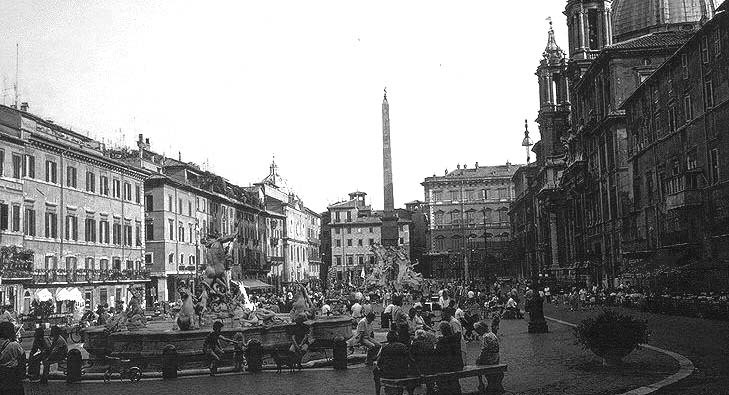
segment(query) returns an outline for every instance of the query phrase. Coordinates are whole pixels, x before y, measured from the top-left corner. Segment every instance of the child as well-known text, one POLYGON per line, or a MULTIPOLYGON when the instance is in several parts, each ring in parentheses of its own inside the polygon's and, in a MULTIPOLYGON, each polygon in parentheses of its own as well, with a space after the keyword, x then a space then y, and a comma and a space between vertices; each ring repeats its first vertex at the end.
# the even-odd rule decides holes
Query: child
POLYGON ((235 367, 234 371, 238 372, 242 372, 242 368, 245 363, 245 358, 244 354, 245 350, 244 342, 244 338, 242 333, 239 332, 234 335, 233 339, 234 343, 234 359, 235 367))
POLYGON ((492 329, 491 331, 496 335, 498 335, 499 326, 500 322, 500 314, 496 311, 492 316, 492 326, 491 324, 492 329))

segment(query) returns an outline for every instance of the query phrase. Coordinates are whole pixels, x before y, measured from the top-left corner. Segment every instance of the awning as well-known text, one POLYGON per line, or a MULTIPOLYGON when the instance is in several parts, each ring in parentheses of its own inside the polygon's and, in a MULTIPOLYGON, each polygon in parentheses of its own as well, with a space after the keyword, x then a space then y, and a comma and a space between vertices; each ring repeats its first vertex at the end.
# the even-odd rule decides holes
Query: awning
POLYGON ((238 282, 240 283, 245 287, 251 290, 265 289, 272 288, 273 288, 273 286, 265 283, 257 279, 243 279, 238 282))
POLYGON ((40 301, 42 302, 47 301, 53 299, 53 295, 51 293, 48 289, 42 288, 44 289, 37 290, 35 293, 35 298, 40 301))
POLYGON ((80 290, 74 287, 70 287, 66 288, 60 288, 56 291, 55 300, 58 301, 70 301, 83 302, 84 300, 80 290))

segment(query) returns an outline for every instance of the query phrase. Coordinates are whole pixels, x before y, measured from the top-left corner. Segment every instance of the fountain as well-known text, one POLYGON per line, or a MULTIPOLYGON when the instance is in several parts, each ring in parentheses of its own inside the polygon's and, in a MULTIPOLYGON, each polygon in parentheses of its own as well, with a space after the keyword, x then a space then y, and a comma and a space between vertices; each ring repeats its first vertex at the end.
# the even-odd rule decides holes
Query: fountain
MULTIPOLYGON (((304 313, 308 319, 305 323, 310 329, 309 337, 313 348, 331 348, 337 336, 347 339, 352 336, 351 316, 327 317, 316 316, 314 307, 304 287, 298 284, 293 285, 296 295, 291 315, 277 314, 265 309, 255 309, 248 299, 246 291, 242 284, 228 280, 229 263, 226 252, 225 244, 235 239, 234 235, 210 239, 206 242, 208 267, 204 271, 202 292, 196 297, 184 286, 178 288, 183 302, 176 317, 171 319, 145 321, 143 311, 140 318, 139 296, 135 295, 124 313, 118 315, 106 325, 85 329, 85 348, 93 359, 103 359, 108 355, 159 365, 164 347, 171 345, 176 348, 178 355, 191 359, 202 358, 203 342, 212 329, 213 321, 223 321, 223 336, 230 338, 241 335, 245 343, 255 339, 260 342, 264 351, 287 350, 291 344, 291 336, 294 326, 292 318, 304 313)), ((232 345, 225 344, 224 350, 232 352, 232 345)))

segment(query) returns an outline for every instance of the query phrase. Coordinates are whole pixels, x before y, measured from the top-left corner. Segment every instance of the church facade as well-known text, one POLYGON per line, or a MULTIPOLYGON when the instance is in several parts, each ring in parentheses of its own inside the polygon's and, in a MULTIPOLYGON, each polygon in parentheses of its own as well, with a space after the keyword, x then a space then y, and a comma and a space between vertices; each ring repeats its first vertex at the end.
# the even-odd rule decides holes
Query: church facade
POLYGON ((553 277, 572 280, 578 279, 605 286, 614 286, 625 271, 626 234, 631 224, 634 198, 633 177, 628 155, 628 127, 624 103, 647 78, 695 34, 701 23, 715 14, 714 1, 687 3, 682 1, 636 0, 608 1, 568 0, 565 11, 569 40, 566 53, 559 48, 550 29, 547 47, 537 71, 540 100, 539 122, 541 139, 534 147, 538 162, 515 174, 518 197, 511 209, 514 236, 523 247, 522 263, 530 277, 553 277))

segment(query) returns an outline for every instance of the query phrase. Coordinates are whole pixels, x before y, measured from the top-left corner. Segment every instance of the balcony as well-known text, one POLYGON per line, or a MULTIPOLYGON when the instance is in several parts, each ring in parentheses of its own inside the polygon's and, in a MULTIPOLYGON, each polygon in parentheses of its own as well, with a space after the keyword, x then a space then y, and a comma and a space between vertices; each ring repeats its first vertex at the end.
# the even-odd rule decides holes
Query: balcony
POLYGON ((691 190, 685 190, 666 196, 666 209, 671 210, 687 207, 698 206, 702 206, 702 200, 701 191, 693 189, 691 190))
POLYGON ((125 270, 108 269, 104 270, 80 269, 71 270, 61 269, 42 269, 33 271, 32 275, 34 283, 81 283, 104 282, 134 281, 149 280, 149 271, 145 270, 133 270, 129 269, 125 270))

